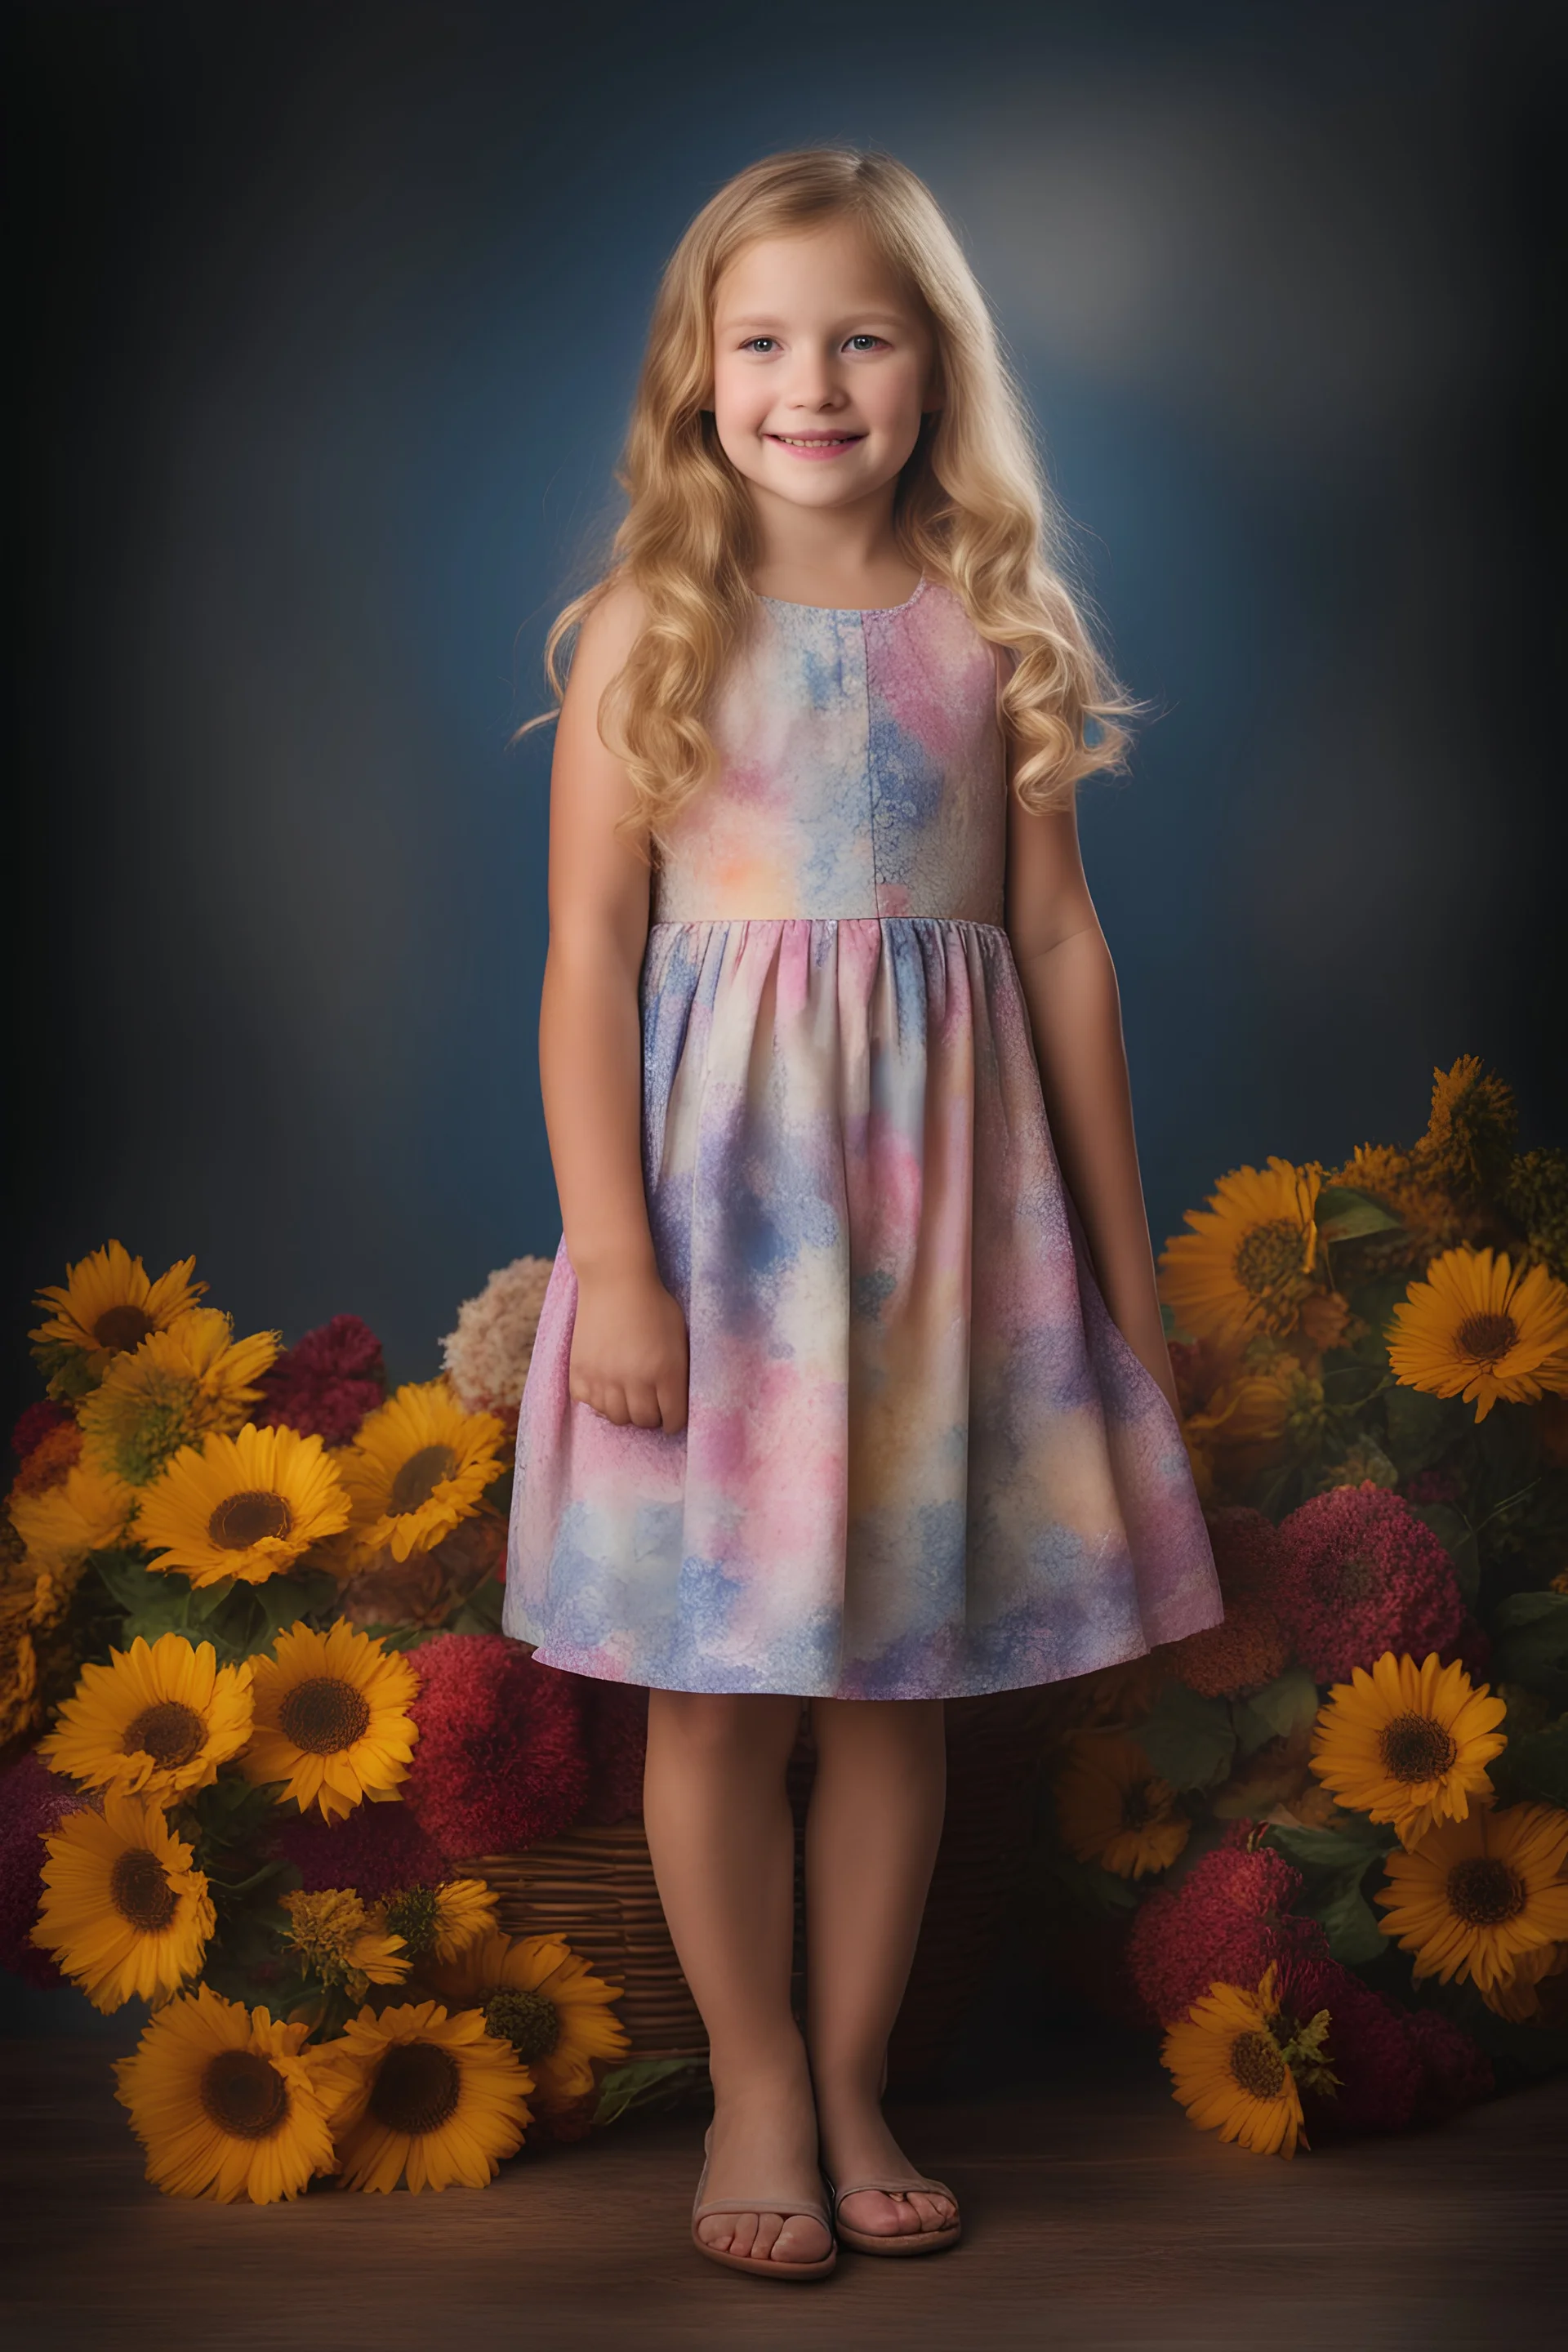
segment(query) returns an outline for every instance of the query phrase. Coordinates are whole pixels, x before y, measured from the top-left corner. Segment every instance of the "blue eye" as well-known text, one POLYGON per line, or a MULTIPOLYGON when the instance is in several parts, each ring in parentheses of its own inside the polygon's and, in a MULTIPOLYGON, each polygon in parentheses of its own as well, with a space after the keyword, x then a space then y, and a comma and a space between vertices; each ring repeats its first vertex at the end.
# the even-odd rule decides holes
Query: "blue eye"
POLYGON ((753 350, 760 344, 773 344, 774 339, 765 334, 747 339, 741 348, 744 350, 753 350))
POLYGON ((855 335, 847 339, 849 344, 859 346, 878 345, 883 342, 884 339, 868 332, 855 335))

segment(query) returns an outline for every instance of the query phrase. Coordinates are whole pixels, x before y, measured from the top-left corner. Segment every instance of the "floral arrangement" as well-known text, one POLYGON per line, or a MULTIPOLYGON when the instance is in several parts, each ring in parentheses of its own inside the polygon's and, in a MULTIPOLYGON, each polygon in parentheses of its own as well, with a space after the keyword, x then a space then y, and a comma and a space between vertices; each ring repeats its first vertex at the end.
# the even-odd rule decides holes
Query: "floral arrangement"
POLYGON ((1209 1524, 1226 1605, 1224 1623, 1084 1681, 1052 1773, 1043 1878, 1060 1972, 1125 2022, 1163 2029, 1162 2055, 1190 2120, 1255 2149, 1289 2156, 1313 2133, 1389 2131, 1438 2118, 1506 2084, 1568 2064, 1568 1155, 1517 1149, 1515 1104, 1505 1082, 1469 1055, 1435 1075, 1428 1127, 1408 1150, 1365 1143, 1335 1169, 1277 1159, 1231 1172, 1159 1256, 1159 1278, 1187 1447, 1209 1524))
POLYGON ((515 1411, 548 1263, 523 1259, 463 1308, 440 1378, 389 1390, 378 1341, 357 1318, 340 1315, 286 1351, 271 1331, 238 1336, 184 1261, 155 1278, 113 1241, 42 1294, 34 1349, 47 1391, 19 1423, 0 1576, 0 1961, 37 1983, 73 1981, 102 2012, 138 2000, 151 2011, 136 2051, 118 2064, 119 2091, 155 2183, 172 2195, 272 2202, 322 2177, 363 2190, 486 2184, 533 2129, 568 2140, 666 2090, 672 2066, 630 2063, 611 1985, 558 1937, 501 1933, 494 1895, 461 1862, 635 1812, 640 1799, 643 1695, 552 1672, 498 1631, 515 1411))

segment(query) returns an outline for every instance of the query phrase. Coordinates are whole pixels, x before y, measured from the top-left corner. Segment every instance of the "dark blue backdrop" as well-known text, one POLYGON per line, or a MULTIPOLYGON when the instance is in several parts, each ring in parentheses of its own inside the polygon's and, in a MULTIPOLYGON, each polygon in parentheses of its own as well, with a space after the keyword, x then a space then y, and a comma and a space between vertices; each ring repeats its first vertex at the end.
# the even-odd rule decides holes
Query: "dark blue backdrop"
POLYGON ((773 147, 826 138, 888 145, 927 176, 963 231, 1025 375, 1121 676, 1163 705, 1127 784, 1087 788, 1082 825, 1091 881, 1119 971, 1155 1243, 1230 1165, 1418 1130, 1432 1065, 1476 1049, 1515 1078, 1534 1139, 1556 1139, 1548 898, 1537 842, 1546 806, 1535 479, 1547 427, 1531 335, 1541 284, 1532 184, 1547 135, 1531 12, 1501 5, 1053 5, 663 7, 552 21, 524 6, 137 6, 133 7, 36 6, 18 19, 37 268, 27 312, 21 965, 12 1015, 22 1255, 5 1299, 8 1378, 25 1402, 26 1293, 111 1233, 157 1265, 194 1249, 216 1302, 291 1336, 339 1308, 368 1317, 402 1376, 433 1369, 437 1339, 491 1267, 559 1235, 534 1055, 545 925, 547 731, 509 751, 509 730, 540 704, 542 632, 614 515, 609 482, 658 269, 689 215, 726 173, 773 147))

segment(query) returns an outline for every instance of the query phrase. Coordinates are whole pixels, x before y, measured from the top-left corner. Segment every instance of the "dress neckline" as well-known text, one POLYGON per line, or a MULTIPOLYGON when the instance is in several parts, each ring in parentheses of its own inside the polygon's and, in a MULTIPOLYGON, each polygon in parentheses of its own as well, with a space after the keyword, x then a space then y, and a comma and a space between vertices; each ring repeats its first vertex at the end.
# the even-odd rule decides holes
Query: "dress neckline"
POLYGON ((928 578, 922 575, 910 595, 899 604, 889 607, 826 607, 781 599, 754 592, 761 603, 789 611, 824 614, 827 616, 865 618, 869 617, 887 617, 910 609, 919 600, 930 583, 928 578))

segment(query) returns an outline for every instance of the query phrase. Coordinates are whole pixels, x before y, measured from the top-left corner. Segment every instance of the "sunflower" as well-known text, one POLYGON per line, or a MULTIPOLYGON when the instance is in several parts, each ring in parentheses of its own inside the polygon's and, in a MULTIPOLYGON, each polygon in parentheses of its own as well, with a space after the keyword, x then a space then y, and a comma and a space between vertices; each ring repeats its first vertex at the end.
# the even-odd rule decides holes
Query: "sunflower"
POLYGON ((179 1316, 168 1328, 153 1332, 136 1349, 112 1360, 99 1388, 82 1402, 79 1414, 89 1458, 136 1487, 146 1484, 183 1445, 198 1444, 209 1430, 236 1430, 262 1391, 255 1383, 273 1361, 280 1344, 278 1333, 259 1332, 236 1342, 230 1317, 216 1308, 195 1307, 179 1316))
POLYGON ((58 1346, 85 1356, 88 1370, 100 1374, 115 1355, 137 1348, 153 1331, 164 1329, 193 1305, 207 1286, 191 1281, 195 1257, 177 1263, 154 1281, 148 1280, 141 1257, 132 1258, 118 1241, 114 1241, 68 1268, 66 1286, 49 1286, 37 1293, 37 1305, 55 1311, 28 1335, 34 1341, 58 1346))
POLYGON ((406 1658, 339 1620, 323 1634, 300 1622, 276 1636, 272 1655, 254 1658, 255 1729, 240 1767, 255 1783, 284 1782, 283 1798, 295 1801, 302 1812, 317 1805, 326 1820, 346 1815, 363 1797, 383 1798, 397 1794, 411 1758, 417 1731, 407 1709, 419 1687, 419 1677, 406 1658))
POLYGON ((1137 1877, 1167 1867, 1187 1844, 1191 1820, 1178 1806, 1175 1790, 1153 1772, 1141 1748, 1133 1740, 1104 1731, 1082 1731, 1070 1736, 1068 1760, 1054 1785, 1062 1840, 1079 1861, 1098 1863, 1118 1875, 1137 1877))
POLYGON ((248 1662, 217 1667, 213 1643, 203 1641, 197 1648, 184 1635, 171 1630, 151 1645, 139 1634, 126 1652, 111 1649, 109 1666, 89 1663, 83 1666, 75 1695, 62 1705, 58 1724, 38 1744, 51 1766, 84 1786, 146 1795, 167 1804, 178 1793, 204 1788, 216 1780, 219 1766, 237 1754, 251 1735, 252 1671, 248 1662))
POLYGON ((508 2041, 533 2075, 540 2110, 547 2115, 564 2111, 594 2088, 593 2061, 623 2058, 629 2047, 627 2033, 610 2006, 624 1989, 603 1980, 556 1935, 537 1935, 517 1939, 492 1932, 453 1961, 423 1970, 432 1988, 449 2000, 479 2008, 491 2032, 508 2041))
POLYGON ((234 1435, 210 1433, 199 1447, 182 1447, 142 1496, 137 1539, 159 1554, 152 1567, 184 1571, 198 1588, 233 1577, 256 1583, 289 1568, 314 1542, 342 1528, 348 1517, 348 1498, 319 1437, 304 1437, 288 1428, 260 1428, 248 1423, 234 1435))
POLYGON ((440 2002, 430 2001, 360 2013, 329 2048, 335 2099, 333 2121, 344 2187, 390 2192, 405 2176, 410 2190, 443 2189, 453 2182, 480 2188, 495 2178, 500 2158, 515 2153, 532 2116, 527 2102, 534 2083, 510 2043, 491 2034, 478 2010, 449 2016, 440 2002))
POLYGON ((81 1461, 69 1469, 62 1484, 35 1494, 14 1496, 9 1505, 11 1522, 36 1567, 53 1569, 76 1565, 91 1551, 114 1548, 122 1538, 137 1510, 137 1496, 120 1479, 81 1461))
POLYGON ((368 1984, 396 1985, 405 1979, 409 1969, 403 1938, 372 1921, 359 1895, 352 1889, 328 1889, 311 1893, 299 1890, 285 1894, 280 1900, 290 1919, 284 1939, 306 1970, 327 1985, 343 1987, 355 2000, 363 2000, 368 1984))
POLYGON ((298 2195, 312 2176, 336 2168, 323 2084, 324 2051, 303 2046, 307 2026, 275 2021, 265 2007, 250 2011, 203 1986, 163 2005, 146 2025, 135 2053, 117 2062, 118 2096, 147 2153, 146 2179, 173 2197, 266 2204, 298 2195))
POLYGON ((1391 1854, 1386 1865, 1388 1882, 1374 1898, 1389 1911, 1381 1929, 1415 1955, 1414 1975, 1473 1980, 1483 1998, 1494 1985, 1513 1976, 1522 1957, 1568 1937, 1568 1878, 1559 1876, 1568 1848, 1568 1811, 1528 1801, 1494 1812, 1483 1810, 1430 1830, 1412 1852, 1391 1854))
POLYGON ((144 1795, 128 1796, 108 1791, 101 1814, 88 1806, 71 1814, 44 1841, 49 1856, 41 1872, 44 1894, 32 1941, 52 1953, 63 1972, 76 1979, 100 2011, 111 2012, 133 1996, 159 2002, 199 1969, 216 1919, 205 1874, 191 1867, 192 1848, 171 1832, 157 1801, 144 1795))
POLYGON ((1478 1251, 1466 1247, 1447 1251, 1428 1266, 1426 1279, 1413 1283, 1390 1319, 1387 1342, 1390 1366, 1400 1383, 1430 1393, 1476 1402, 1478 1423, 1500 1398, 1510 1402, 1538 1399, 1543 1391, 1568 1393, 1568 1287, 1540 1264, 1513 1269, 1508 1255, 1487 1247, 1478 1251))
POLYGON ((411 1958, 418 1962, 451 1963, 496 1929, 497 1897, 482 1880, 465 1878, 431 1885, 416 1885, 392 1893, 377 1908, 378 1920, 405 1941, 411 1958))
POLYGON ((1256 1450, 1257 1459, 1274 1458, 1282 1444, 1300 1453, 1310 1450, 1321 1434, 1324 1418, 1324 1393, 1321 1380, 1307 1371, 1296 1357, 1283 1349, 1267 1360, 1245 1365, 1192 1415, 1190 1424, 1194 1443, 1218 1454, 1229 1453, 1232 1464, 1241 1450, 1256 1450))
POLYGON ((437 1542, 476 1508, 484 1491, 504 1467, 500 1450, 504 1437, 500 1423, 489 1412, 467 1412, 457 1402, 444 1378, 419 1384, 405 1384, 363 1422, 353 1444, 341 1455, 342 1473, 353 1501, 353 1528, 358 1551, 366 1561, 384 1548, 399 1561, 413 1549, 437 1542))
POLYGON ((1486 1071, 1479 1055, 1460 1055, 1447 1072, 1435 1068, 1428 1125, 1411 1155, 1418 1166, 1429 1171, 1460 1203, 1473 1203, 1492 1198, 1505 1184, 1511 1162, 1518 1116, 1513 1092, 1503 1078, 1486 1071))
POLYGON ((1552 1980, 1568 1974, 1568 1941, 1543 1945, 1520 1957, 1510 1976, 1495 1981, 1481 1995, 1488 2007, 1509 2021, 1521 2024, 1559 2021, 1555 2014, 1548 2021, 1542 2016, 1550 2002, 1553 2012, 1563 2010, 1563 2002, 1552 1999, 1556 1989, 1552 1980), (1546 1989, 1547 2000, 1542 1999, 1543 1985, 1546 1989))
POLYGON ((1162 2045, 1162 2060, 1172 2074, 1174 2095, 1198 2129, 1217 2129, 1222 2140, 1235 2140, 1257 2152, 1293 2158, 1299 2139, 1305 2143, 1300 2096, 1287 2053, 1273 2030, 1279 2012, 1275 1964, 1269 1964, 1256 1992, 1216 1982, 1190 2007, 1186 2019, 1168 2029, 1162 2045))
POLYGON ((1324 1178, 1328 1184, 1366 1193, 1399 1220, 1398 1226, 1354 1237, 1357 1262, 1367 1270, 1426 1259, 1462 1239, 1466 1229, 1465 1215, 1447 1192, 1425 1171, 1412 1155, 1394 1147, 1365 1143, 1357 1147, 1347 1161, 1324 1178))
POLYGON ((1186 1211, 1184 1221, 1194 1230, 1171 1238, 1160 1258, 1160 1293, 1183 1328, 1197 1337, 1235 1338, 1259 1329, 1282 1335, 1295 1325, 1312 1285, 1316 1256, 1316 1202, 1322 1172, 1317 1162, 1300 1167, 1275 1155, 1262 1172, 1248 1164, 1221 1178, 1205 1211, 1186 1211))
POLYGON ((1336 1682, 1319 1712, 1312 1739, 1311 1769, 1345 1808, 1364 1811, 1373 1822, 1393 1823, 1404 1847, 1413 1848, 1436 1823, 1468 1818, 1471 1801, 1488 1805, 1494 1792, 1486 1767, 1508 1744, 1500 1727, 1508 1709, 1485 1683, 1477 1690, 1458 1663, 1443 1666, 1433 1651, 1418 1668, 1412 1658, 1387 1651, 1368 1670, 1355 1666, 1350 1682, 1336 1682))

